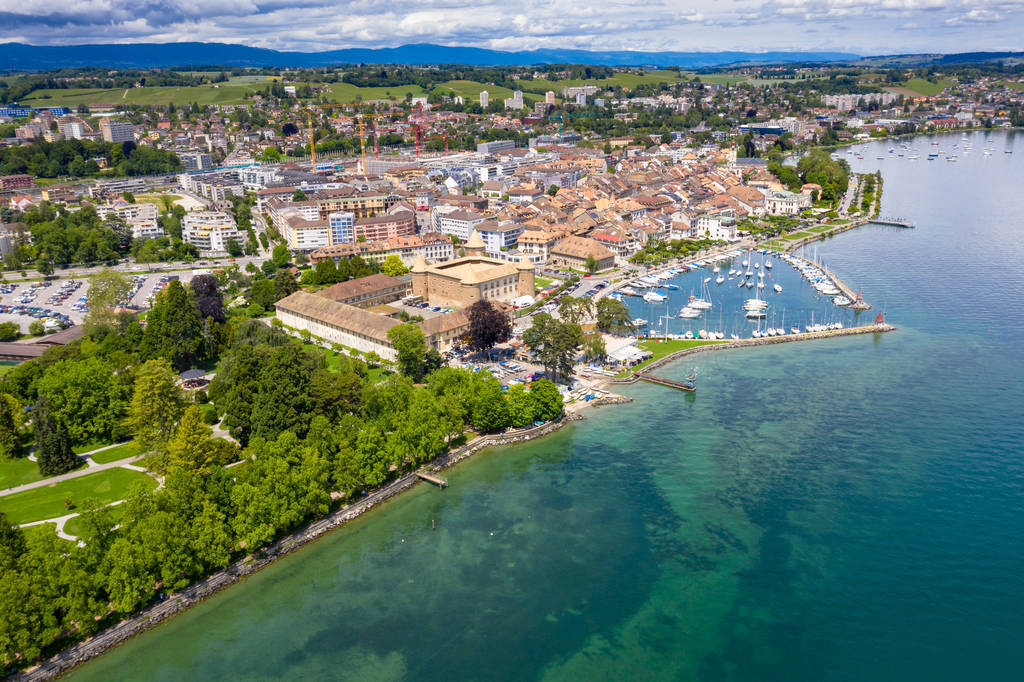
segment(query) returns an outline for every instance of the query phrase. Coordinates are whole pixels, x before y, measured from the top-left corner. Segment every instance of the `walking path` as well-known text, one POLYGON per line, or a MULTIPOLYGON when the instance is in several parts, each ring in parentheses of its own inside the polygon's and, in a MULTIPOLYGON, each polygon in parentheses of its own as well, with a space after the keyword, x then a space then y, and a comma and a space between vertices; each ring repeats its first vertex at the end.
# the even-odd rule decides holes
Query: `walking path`
POLYGON ((0 491, 0 497, 11 495, 30 490, 49 486, 49 485, 76 478, 112 468, 121 467, 144 473, 149 473, 145 468, 131 464, 145 456, 145 453, 107 463, 98 463, 91 459, 91 455, 123 444, 115 444, 79 455, 86 462, 87 466, 67 473, 47 478, 0 491))

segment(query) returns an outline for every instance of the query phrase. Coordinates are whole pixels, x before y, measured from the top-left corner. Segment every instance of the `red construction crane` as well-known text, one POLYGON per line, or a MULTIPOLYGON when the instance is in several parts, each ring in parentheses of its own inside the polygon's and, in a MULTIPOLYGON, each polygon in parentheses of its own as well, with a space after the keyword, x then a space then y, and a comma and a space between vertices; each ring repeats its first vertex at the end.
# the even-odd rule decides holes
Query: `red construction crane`
POLYGON ((421 138, 424 143, 428 140, 438 140, 443 139, 445 144, 445 152, 447 155, 449 151, 448 138, 448 131, 446 128, 443 135, 426 136, 421 134, 422 133, 422 129, 419 124, 413 124, 416 137, 416 158, 419 158, 420 150, 420 144, 421 138))

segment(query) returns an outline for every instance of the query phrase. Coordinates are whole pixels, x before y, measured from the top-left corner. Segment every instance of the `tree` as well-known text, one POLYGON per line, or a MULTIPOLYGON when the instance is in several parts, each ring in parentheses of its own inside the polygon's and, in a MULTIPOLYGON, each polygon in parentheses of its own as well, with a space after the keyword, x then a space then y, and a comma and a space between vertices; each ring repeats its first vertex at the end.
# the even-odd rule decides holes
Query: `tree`
POLYGON ((169 363, 163 359, 153 359, 142 364, 136 371, 132 399, 128 406, 126 424, 141 446, 147 450, 163 447, 174 433, 175 427, 184 409, 184 400, 176 381, 177 377, 169 363))
POLYGON ((596 272, 599 266, 599 262, 592 252, 587 255, 585 266, 588 272, 592 274, 596 272))
POLYGON ((292 199, 293 202, 302 202, 307 200, 308 198, 304 191, 300 189, 297 189, 293 192, 292 199))
POLYGON ((51 410, 47 398, 40 398, 33 409, 33 422, 36 438, 36 449, 35 453, 40 474, 44 476, 52 476, 70 471, 80 466, 83 462, 72 452, 70 436, 66 427, 51 410))
POLYGON ((468 311, 469 325, 469 347, 475 351, 483 351, 505 341, 512 335, 512 322, 506 313, 499 310, 488 299, 481 299, 470 306, 468 311))
POLYGON ((190 405, 184 411, 171 440, 167 443, 166 472, 181 471, 192 474, 208 473, 213 466, 225 463, 219 460, 218 455, 224 451, 214 446, 211 428, 203 422, 201 412, 197 405, 190 405))
POLYGON ((610 297, 606 297, 599 300, 596 305, 597 327, 601 332, 620 335, 627 335, 632 333, 635 329, 628 307, 620 301, 610 297))
POLYGON ((575 297, 564 295, 558 309, 559 317, 564 321, 575 324, 579 324, 590 317, 594 315, 594 303, 591 297, 575 297))
POLYGON ((397 354, 397 361, 400 372, 414 381, 418 382, 422 380, 426 369, 425 365, 427 348, 424 334, 418 326, 410 323, 395 326, 388 330, 387 337, 397 354))
POLYGON ((292 258, 290 249, 284 244, 276 244, 272 253, 272 261, 278 268, 282 268, 290 263, 292 258))
POLYGON ((52 364, 38 381, 37 386, 40 398, 47 406, 45 415, 52 418, 53 422, 66 430, 75 445, 96 440, 108 441, 114 438, 120 430, 126 407, 126 389, 113 367, 97 356, 90 356, 79 360, 67 359, 52 364))
POLYGON ((20 455, 21 447, 19 433, 24 423, 24 411, 18 400, 8 393, 0 393, 0 459, 12 458, 20 455))
POLYGON ((191 281, 190 286, 194 305, 201 320, 211 318, 216 322, 223 323, 226 319, 222 296, 219 290, 218 282, 216 276, 203 274, 195 276, 191 281))
POLYGON ((583 347, 586 358, 591 360, 603 358, 606 354, 606 346, 604 340, 600 334, 589 334, 584 337, 583 347))
POLYGON ((0 341, 6 342, 13 341, 19 338, 21 335, 20 325, 14 321, 0 323, 0 341))
POLYGON ((273 281, 264 277, 261 277, 254 282, 249 291, 247 297, 250 303, 260 307, 260 312, 268 310, 272 307, 275 302, 275 287, 273 281))
POLYGON ((409 268, 404 265, 398 255, 392 254, 387 257, 381 265, 381 272, 389 276, 396 277, 403 275, 409 272, 409 268))
POLYGON ((547 190, 547 194, 552 197, 556 195, 559 191, 559 187, 557 185, 551 184, 547 190))
POLYGON ((286 268, 278 271, 273 281, 275 302, 284 298, 292 293, 299 290, 299 284, 291 270, 286 268))
POLYGON ((236 258, 244 255, 244 249, 234 238, 230 238, 225 243, 225 249, 230 257, 236 258))
POLYGON ((509 424, 508 406, 502 393, 500 385, 496 379, 487 379, 478 388, 472 404, 471 423, 476 430, 482 433, 496 432, 505 429, 509 424))
POLYGON ((132 289, 132 283, 124 274, 105 268, 96 275, 91 278, 89 293, 89 313, 86 319, 87 332, 94 333, 99 329, 113 327, 116 321, 116 311, 128 297, 132 289))
POLYGON ((534 420, 535 406, 535 400, 523 384, 515 384, 509 387, 507 395, 507 407, 510 425, 521 428, 532 424, 534 420))
POLYGON ((530 389, 531 394, 534 398, 535 408, 535 419, 547 421, 556 418, 562 411, 563 402, 562 396, 555 384, 547 379, 540 379, 532 382, 530 389))
POLYGON ((576 354, 576 349, 583 341, 582 330, 578 324, 556 320, 546 313, 535 315, 532 326, 523 333, 524 344, 535 353, 548 372, 556 377, 566 378, 571 374, 576 354))
POLYGON ((196 361, 202 357, 203 337, 203 323, 187 291, 178 280, 171 280, 166 289, 159 294, 147 318, 147 324, 140 350, 144 357, 151 358, 161 357, 166 359, 179 371, 192 367, 196 361))

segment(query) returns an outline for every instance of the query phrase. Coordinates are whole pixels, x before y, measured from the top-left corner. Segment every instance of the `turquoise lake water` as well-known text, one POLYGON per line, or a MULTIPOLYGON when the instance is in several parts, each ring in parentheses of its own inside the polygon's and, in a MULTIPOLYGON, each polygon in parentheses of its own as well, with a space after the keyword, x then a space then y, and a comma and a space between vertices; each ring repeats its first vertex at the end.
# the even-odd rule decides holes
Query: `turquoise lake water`
MULTIPOLYGON (((954 163, 925 161, 930 138, 914 140, 922 159, 885 158, 890 142, 867 144, 863 161, 847 155, 856 170, 883 169, 883 213, 912 218, 916 230, 868 226, 817 244, 817 255, 900 329, 893 333, 705 354, 665 368, 669 377, 700 370, 696 395, 645 384, 627 388, 635 403, 589 411, 587 420, 534 443, 479 454, 448 473, 451 486, 443 492, 424 485, 74 672, 74 680, 291 679, 414 680, 998 680, 1021 679, 1024 650, 1024 134, 973 134, 971 152, 954 163), (982 155, 983 139, 991 139, 995 154, 982 155)), ((945 152, 962 143, 958 134, 938 137, 945 152)))

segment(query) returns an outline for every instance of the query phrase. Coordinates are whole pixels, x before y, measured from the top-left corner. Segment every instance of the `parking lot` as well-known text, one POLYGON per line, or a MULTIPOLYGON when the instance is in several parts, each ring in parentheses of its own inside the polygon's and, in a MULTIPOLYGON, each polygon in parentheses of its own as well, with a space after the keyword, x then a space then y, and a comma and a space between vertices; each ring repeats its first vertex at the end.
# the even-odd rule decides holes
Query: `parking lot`
MULTIPOLYGON (((35 320, 40 320, 48 330, 56 330, 74 324, 81 324, 88 312, 89 279, 58 279, 45 282, 17 283, 0 282, 0 322, 16 322, 23 332, 27 334, 29 325, 35 320)), ((188 283, 195 275, 207 271, 198 270, 176 273, 162 273, 128 275, 133 287, 130 294, 121 304, 127 307, 148 308, 153 295, 166 286, 172 278, 188 283)))

